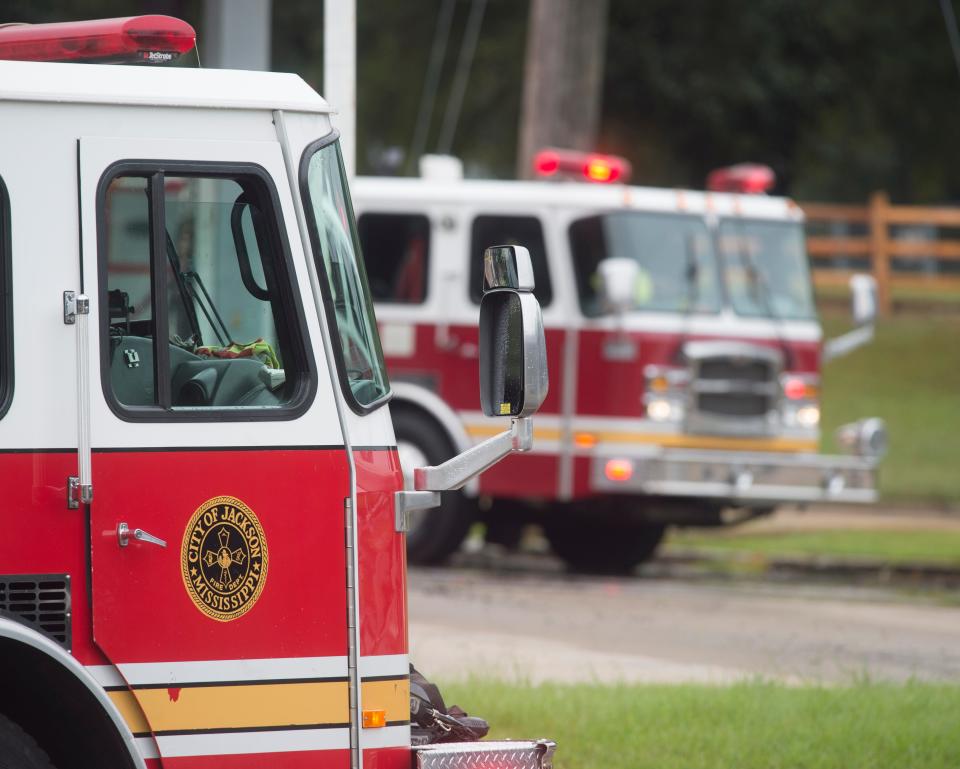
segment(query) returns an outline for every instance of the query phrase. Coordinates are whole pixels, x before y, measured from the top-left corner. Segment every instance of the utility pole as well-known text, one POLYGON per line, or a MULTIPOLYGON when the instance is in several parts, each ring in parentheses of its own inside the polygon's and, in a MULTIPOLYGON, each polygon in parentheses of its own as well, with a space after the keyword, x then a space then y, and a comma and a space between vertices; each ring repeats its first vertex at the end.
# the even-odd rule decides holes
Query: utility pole
POLYGON ((532 159, 537 150, 546 146, 586 150, 595 149, 599 124, 605 51, 608 0, 531 0, 525 64, 524 86, 518 145, 517 174, 519 178, 530 178, 532 159))
POLYGON ((204 0, 204 25, 205 37, 198 49, 201 63, 204 67, 266 71, 270 69, 271 16, 271 0, 208 0, 204 0))
POLYGON ((340 130, 340 144, 347 176, 351 178, 355 175, 356 163, 356 0, 324 0, 324 87, 323 96, 337 113, 333 118, 333 125, 340 130))

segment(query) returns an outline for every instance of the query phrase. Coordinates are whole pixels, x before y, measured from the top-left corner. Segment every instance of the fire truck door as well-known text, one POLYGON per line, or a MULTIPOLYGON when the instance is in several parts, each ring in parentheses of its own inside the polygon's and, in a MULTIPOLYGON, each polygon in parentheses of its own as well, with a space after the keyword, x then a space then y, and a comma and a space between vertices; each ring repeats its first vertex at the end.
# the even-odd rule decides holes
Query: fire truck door
POLYGON ((80 140, 80 192, 84 289, 90 304, 89 388, 93 499, 89 507, 94 641, 133 690, 111 693, 149 757, 221 756, 224 767, 245 754, 269 754, 263 766, 346 766, 350 757, 345 576, 345 498, 349 496, 348 463, 325 359, 310 344, 322 344, 280 146, 269 142, 204 142, 85 138, 80 140))

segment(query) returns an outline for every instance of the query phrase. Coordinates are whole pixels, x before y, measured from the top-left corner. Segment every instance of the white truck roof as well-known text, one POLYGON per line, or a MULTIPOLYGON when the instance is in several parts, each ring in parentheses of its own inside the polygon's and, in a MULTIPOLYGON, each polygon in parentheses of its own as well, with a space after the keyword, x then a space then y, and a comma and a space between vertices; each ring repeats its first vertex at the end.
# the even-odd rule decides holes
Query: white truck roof
POLYGON ((331 113, 328 103, 301 78, 295 74, 209 69, 169 68, 164 67, 0 61, 0 100, 94 104, 98 103, 223 109, 278 110, 315 113, 331 113))
POLYGON ((357 177, 351 184, 355 200, 367 205, 375 199, 379 202, 393 200, 402 206, 428 202, 441 203, 473 204, 501 208, 542 205, 603 210, 640 210, 769 219, 803 221, 803 213, 799 206, 789 199, 772 196, 706 192, 682 189, 645 187, 616 184, 596 184, 577 182, 533 181, 441 180, 391 177, 357 177))

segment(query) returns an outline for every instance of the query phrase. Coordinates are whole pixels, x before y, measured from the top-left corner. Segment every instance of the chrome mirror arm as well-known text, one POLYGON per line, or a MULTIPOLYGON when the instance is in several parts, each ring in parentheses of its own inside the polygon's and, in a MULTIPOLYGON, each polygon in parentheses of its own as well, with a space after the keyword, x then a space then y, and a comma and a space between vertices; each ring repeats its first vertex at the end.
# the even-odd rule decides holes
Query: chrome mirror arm
POLYGON ((533 423, 530 417, 514 418, 509 430, 496 435, 436 466, 414 468, 414 488, 418 491, 443 491, 457 489, 510 453, 530 451, 533 443, 533 423))
POLYGON ((533 438, 532 417, 514 418, 510 429, 490 438, 437 466, 418 467, 414 469, 414 489, 395 492, 395 531, 402 532, 408 531, 408 513, 418 510, 430 509, 440 505, 440 492, 460 488, 471 479, 491 466, 510 453, 528 451, 532 448, 533 438))

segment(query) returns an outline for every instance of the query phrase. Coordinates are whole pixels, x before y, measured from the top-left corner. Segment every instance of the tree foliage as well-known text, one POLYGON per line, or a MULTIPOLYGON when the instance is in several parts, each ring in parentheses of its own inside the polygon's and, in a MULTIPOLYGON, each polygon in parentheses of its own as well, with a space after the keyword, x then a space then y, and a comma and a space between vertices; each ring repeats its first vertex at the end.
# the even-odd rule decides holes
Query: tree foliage
MULTIPOLYGON (((960 132, 960 82, 938 3, 887 0, 611 0, 598 148, 626 155, 633 161, 636 183, 700 187, 711 168, 744 160, 769 163, 779 173, 778 191, 806 199, 863 200, 872 189, 887 188, 896 201, 925 202, 960 198, 960 160, 952 142, 960 132)), ((374 171, 387 148, 410 151, 441 0, 358 0, 358 162, 361 172, 374 171)), ((512 0, 489 0, 453 147, 473 174, 509 177, 514 173, 529 3, 512 0)), ((323 0, 273 0, 273 68, 297 72, 322 90, 323 0)), ((0 0, 0 21, 47 21, 164 12, 184 17, 198 28, 203 56, 202 0, 0 0)), ((469 0, 457 0, 426 148, 435 149, 469 9, 469 0)))

